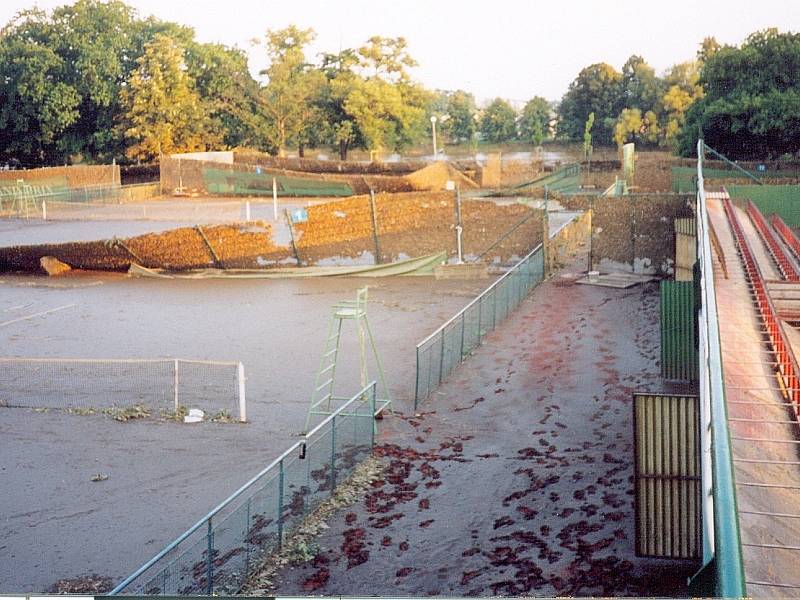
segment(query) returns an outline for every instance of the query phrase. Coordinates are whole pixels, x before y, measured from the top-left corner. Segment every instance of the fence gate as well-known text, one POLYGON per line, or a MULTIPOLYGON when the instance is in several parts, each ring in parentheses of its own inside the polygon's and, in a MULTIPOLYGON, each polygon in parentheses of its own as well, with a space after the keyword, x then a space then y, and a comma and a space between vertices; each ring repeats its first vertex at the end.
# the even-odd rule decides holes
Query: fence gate
POLYGON ((686 559, 699 558, 702 551, 701 533, 700 428, 699 397, 692 395, 669 395, 634 393, 635 486, 636 552, 637 556, 686 559))
POLYGON ((670 380, 697 381, 698 373, 695 286, 694 281, 662 281, 660 289, 661 370, 662 377, 670 380))

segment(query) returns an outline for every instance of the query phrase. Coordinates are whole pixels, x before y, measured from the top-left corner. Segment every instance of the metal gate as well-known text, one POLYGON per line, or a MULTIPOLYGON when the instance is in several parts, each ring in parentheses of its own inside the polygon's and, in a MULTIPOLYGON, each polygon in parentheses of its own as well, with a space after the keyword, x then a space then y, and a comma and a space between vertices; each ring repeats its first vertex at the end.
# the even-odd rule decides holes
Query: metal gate
POLYGON ((701 531, 700 428, 700 406, 698 396, 634 393, 635 486, 636 552, 638 556, 687 559, 699 558, 702 552, 701 531))
POLYGON ((698 359, 697 355, 695 285, 693 281, 662 281, 660 289, 661 368, 661 374, 666 380, 697 381, 698 359))

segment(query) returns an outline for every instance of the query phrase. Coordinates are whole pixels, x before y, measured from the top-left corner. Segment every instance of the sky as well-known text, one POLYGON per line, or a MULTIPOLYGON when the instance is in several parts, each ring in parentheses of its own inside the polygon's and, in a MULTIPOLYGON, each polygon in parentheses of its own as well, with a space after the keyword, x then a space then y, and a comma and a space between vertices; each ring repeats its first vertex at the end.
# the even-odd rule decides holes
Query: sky
MULTIPOLYGON (((499 95, 519 106, 535 95, 558 101, 583 66, 605 61, 620 69, 630 54, 642 55, 660 74, 675 63, 693 59, 702 39, 713 35, 722 44, 740 44, 750 32, 774 26, 783 31, 800 32, 800 4, 793 0, 674 0, 667 2, 564 0, 545 2, 514 0, 336 0, 126 0, 144 16, 150 15, 194 27, 198 40, 236 46, 247 52, 254 75, 268 64, 262 47, 252 45, 252 39, 264 37, 265 30, 295 25, 317 31, 316 41, 308 48, 307 57, 313 61, 317 53, 362 45, 372 35, 407 38, 409 51, 420 65, 412 71, 415 79, 432 89, 465 89, 483 103, 499 95)), ((0 23, 6 24, 17 11, 35 6, 47 10, 69 2, 65 0, 0 0, 0 23)))

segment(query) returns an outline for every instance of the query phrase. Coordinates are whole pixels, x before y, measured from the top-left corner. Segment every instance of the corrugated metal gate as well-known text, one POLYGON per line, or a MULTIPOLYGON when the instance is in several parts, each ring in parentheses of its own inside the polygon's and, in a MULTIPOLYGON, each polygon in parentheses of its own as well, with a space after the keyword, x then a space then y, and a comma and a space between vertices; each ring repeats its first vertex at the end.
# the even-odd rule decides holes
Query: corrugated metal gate
POLYGON ((691 395, 667 395, 634 393, 636 552, 638 556, 687 559, 699 558, 702 552, 701 533, 700 422, 699 397, 691 395))
POLYGON ((695 285, 693 281, 662 281, 660 289, 661 368, 661 374, 667 380, 697 381, 698 359, 697 355, 695 285))

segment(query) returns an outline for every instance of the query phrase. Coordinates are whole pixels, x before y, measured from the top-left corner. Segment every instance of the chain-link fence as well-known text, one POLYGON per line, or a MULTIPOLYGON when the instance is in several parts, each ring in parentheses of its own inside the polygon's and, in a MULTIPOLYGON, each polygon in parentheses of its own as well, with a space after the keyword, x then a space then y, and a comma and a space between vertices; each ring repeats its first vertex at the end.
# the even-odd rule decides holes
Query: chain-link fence
POLYGON ((539 245, 452 318, 416 346, 416 373, 415 408, 435 390, 453 369, 457 366, 480 344, 487 333, 494 330, 544 277, 544 249, 539 245))
POLYGON ((237 593, 268 556, 280 550, 288 535, 326 499, 332 496, 336 489, 371 452, 375 442, 374 420, 376 383, 372 382, 192 527, 137 571, 114 588, 109 595, 224 595, 237 593))
POLYGON ((180 414, 181 409, 199 408, 209 415, 226 415, 241 421, 246 421, 245 377, 243 364, 237 362, 203 361, 179 359, 92 359, 38 358, 0 358, 0 406, 25 408, 94 411, 139 407, 158 416, 164 413, 180 414))

